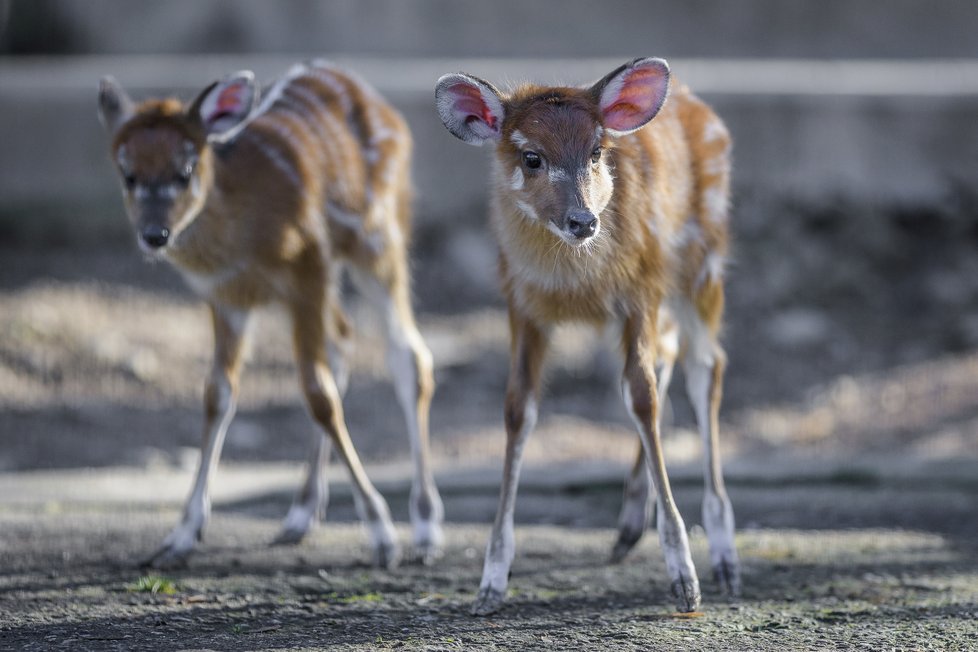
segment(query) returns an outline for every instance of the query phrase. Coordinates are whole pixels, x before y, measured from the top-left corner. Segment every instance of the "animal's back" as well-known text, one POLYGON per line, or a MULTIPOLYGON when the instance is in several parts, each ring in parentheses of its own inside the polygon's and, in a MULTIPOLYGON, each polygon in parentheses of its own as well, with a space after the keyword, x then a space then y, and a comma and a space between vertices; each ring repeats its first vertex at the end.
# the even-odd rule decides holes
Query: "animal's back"
POLYGON ((307 210, 326 216, 340 229, 347 228, 368 233, 386 227, 385 221, 396 214, 401 230, 407 232, 407 211, 380 211, 375 207, 408 195, 410 188, 409 166, 411 145, 410 134, 403 119, 372 87, 353 75, 323 61, 296 65, 268 90, 253 119, 234 139, 232 147, 256 149, 265 159, 265 166, 281 185, 299 190, 308 204, 307 210))
POLYGON ((657 246, 668 259, 670 291, 694 299, 707 288, 722 285, 722 274, 728 248, 729 230, 728 225, 731 139, 725 125, 712 109, 683 85, 677 84, 660 113, 649 125, 622 140, 623 160, 619 160, 619 182, 616 190, 622 193, 620 204, 640 207, 634 218, 644 221, 657 246))

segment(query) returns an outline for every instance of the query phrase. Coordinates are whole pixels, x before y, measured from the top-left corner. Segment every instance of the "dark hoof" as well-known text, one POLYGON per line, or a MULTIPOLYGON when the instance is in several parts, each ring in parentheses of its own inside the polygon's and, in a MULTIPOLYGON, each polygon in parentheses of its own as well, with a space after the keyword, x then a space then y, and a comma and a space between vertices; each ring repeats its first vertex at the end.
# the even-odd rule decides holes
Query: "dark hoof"
POLYGON ((701 597, 699 586, 696 578, 688 579, 682 577, 672 583, 671 590, 676 602, 677 611, 684 613, 688 613, 696 611, 700 605, 701 597))
POLYGON ((444 557, 444 552, 440 547, 432 545, 416 545, 411 549, 410 556, 410 561, 413 563, 428 566, 433 566, 439 560, 444 557))
POLYGON ((471 608, 470 613, 475 616, 484 616, 492 614, 498 611, 502 606, 504 599, 504 592, 489 588, 483 588, 479 593, 471 608))
POLYGON ((610 559, 610 563, 621 563, 627 555, 631 551, 641 538, 644 532, 643 530, 622 529, 619 533, 618 539, 611 552, 610 559))
POLYGON ((273 546, 282 546, 295 545, 301 542, 307 533, 307 530, 288 528, 283 528, 269 544, 273 546))
POLYGON ((371 564, 375 567, 390 570, 395 569, 401 562, 401 554, 400 547, 396 544, 391 544, 387 545, 383 545, 374 550, 371 564))
POLYGON ((149 556, 143 559, 138 562, 138 567, 142 569, 172 570, 186 568, 188 564, 188 559, 193 550, 178 550, 170 546, 163 546, 149 556))
POLYGON ((741 593, 741 581, 739 565, 736 561, 725 560, 713 567, 714 577, 722 593, 730 597, 740 597, 741 593))

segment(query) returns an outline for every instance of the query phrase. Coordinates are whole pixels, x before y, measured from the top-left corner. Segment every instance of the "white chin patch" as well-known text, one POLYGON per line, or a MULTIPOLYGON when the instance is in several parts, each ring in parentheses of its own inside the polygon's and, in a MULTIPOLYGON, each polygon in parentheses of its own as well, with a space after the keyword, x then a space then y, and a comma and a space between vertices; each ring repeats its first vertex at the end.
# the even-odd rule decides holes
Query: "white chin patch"
POLYGON ((579 239, 557 227, 553 222, 548 221, 547 224, 548 229, 568 245, 574 248, 582 247, 594 241, 600 233, 600 221, 596 227, 595 233, 586 238, 579 239))

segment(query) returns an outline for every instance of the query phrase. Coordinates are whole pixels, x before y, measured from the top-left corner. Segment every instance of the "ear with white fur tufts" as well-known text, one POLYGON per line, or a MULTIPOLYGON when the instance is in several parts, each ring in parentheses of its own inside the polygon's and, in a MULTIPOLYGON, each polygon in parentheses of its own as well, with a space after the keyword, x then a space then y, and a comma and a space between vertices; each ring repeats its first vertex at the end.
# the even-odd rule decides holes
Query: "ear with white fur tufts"
POLYGON ((490 140, 496 141, 500 139, 504 110, 503 101, 498 90, 487 82, 476 77, 461 73, 443 75, 438 81, 436 88, 436 106, 444 125, 454 135, 468 144, 479 146, 490 140))
POLYGON ((112 76, 102 77, 99 85, 98 112, 100 121, 110 134, 115 132, 119 126, 131 117, 134 111, 134 104, 125 91, 112 76))
POLYGON ((249 71, 240 71, 213 83, 201 92, 187 111, 189 117, 199 119, 201 126, 211 140, 224 140, 230 137, 236 130, 251 114, 258 102, 259 93, 254 74, 249 71))
POLYGON ((670 70, 666 60, 655 58, 640 58, 623 65, 609 74, 592 86, 591 91, 598 102, 603 118, 604 127, 614 135, 626 134, 636 130, 648 123, 658 113, 666 99, 670 80, 670 70))

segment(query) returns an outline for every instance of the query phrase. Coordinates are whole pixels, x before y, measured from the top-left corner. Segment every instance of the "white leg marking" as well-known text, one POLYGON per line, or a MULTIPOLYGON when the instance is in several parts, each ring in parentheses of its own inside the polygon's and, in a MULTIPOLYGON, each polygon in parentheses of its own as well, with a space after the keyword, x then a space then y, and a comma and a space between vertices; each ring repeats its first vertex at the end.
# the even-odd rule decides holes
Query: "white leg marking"
POLYGON ((202 535, 203 530, 210 517, 211 507, 209 495, 209 482, 215 471, 228 427, 235 410, 234 402, 230 397, 230 389, 222 385, 221 390, 222 415, 207 437, 207 442, 202 450, 194 485, 185 506, 182 520, 164 539, 162 545, 166 559, 161 561, 177 560, 190 553, 202 535))
POLYGON ((429 462, 425 436, 422 432, 422 415, 418 414, 419 386, 422 373, 430 372, 433 365, 431 354, 413 323, 407 323, 398 310, 394 299, 379 282, 362 274, 357 274, 353 277, 358 286, 380 313, 386 328, 387 350, 386 358, 397 398, 403 413, 410 442, 414 472, 409 503, 409 511, 413 534, 413 542, 419 552, 425 556, 438 553, 444 543, 442 524, 444 517, 444 507, 435 483, 429 462))
MULTIPOLYGON (((673 591, 689 589, 696 597, 693 604, 684 607, 680 601, 680 608, 696 607, 698 603, 699 589, 698 580, 691 556, 684 521, 672 501, 670 489, 666 486, 654 486, 657 493, 657 528, 668 574, 673 582, 673 591), (669 503, 665 503, 668 495, 669 503)), ((650 468, 655 468, 656 463, 652 456, 652 442, 648 434, 648 424, 643 423, 643 417, 635 412, 630 383, 622 378, 622 394, 627 409, 643 440, 647 463, 650 468)), ((661 481, 667 484, 667 478, 663 477, 661 481)), ((653 484, 658 485, 654 474, 653 484)))
MULTIPOLYGON (((634 467, 626 483, 622 508, 618 522, 620 538, 613 555, 617 560, 625 555, 648 525, 654 503, 649 499, 655 496, 655 491, 647 462, 638 467, 634 467)), ((669 361, 663 363, 657 376, 658 382, 658 396, 660 406, 665 404, 672 375, 674 354, 670 352, 669 361)), ((664 347, 672 347, 677 332, 673 329, 667 332, 670 341, 662 343, 664 347)), ((657 415, 661 427, 661 408, 657 415)))
POLYGON ((715 572, 728 573, 721 581, 728 585, 723 588, 735 593, 739 591, 739 562, 734 540, 735 524, 733 509, 725 490, 720 463, 717 436, 712 430, 711 397, 713 393, 714 373, 717 352, 716 343, 705 325, 696 315, 692 306, 686 305, 677 312, 688 343, 686 356, 683 362, 687 383, 687 393, 694 410, 704 447, 704 469, 705 489, 702 510, 703 525, 707 535, 712 566, 715 572))
POLYGON ((275 541, 277 543, 296 543, 306 535, 316 521, 323 516, 328 499, 328 487, 325 477, 325 469, 330 453, 330 442, 324 434, 319 433, 315 437, 315 441, 308 459, 306 477, 297 494, 283 522, 280 532, 275 541))
POLYGON ((397 535, 393 525, 388 506, 383 498, 372 485, 367 485, 364 491, 354 481, 352 485, 355 508, 367 532, 370 547, 374 556, 374 561, 380 565, 386 565, 395 560, 388 559, 390 554, 399 555, 398 548, 397 535))
MULTIPOLYGON (((215 418, 206 427, 203 446, 192 490, 185 505, 182 521, 164 539, 161 547, 148 562, 166 564, 181 560, 189 554, 201 537, 210 515, 209 482, 215 471, 223 446, 227 430, 236 410, 236 402, 232 392, 230 381, 224 374, 219 361, 215 360, 210 381, 216 393, 215 418)), ((248 322, 248 312, 222 310, 221 314, 234 337, 244 338, 248 322)))
POLYGON ((516 496, 522 460, 523 449, 528 436, 535 426, 538 414, 536 402, 532 397, 527 399, 523 417, 523 425, 514 446, 510 470, 504 476, 500 500, 500 512, 497 516, 487 547, 482 578, 479 591, 490 590, 504 595, 508 584, 509 573, 515 553, 514 518, 516 496))

